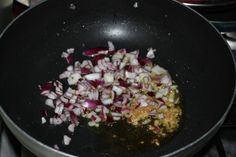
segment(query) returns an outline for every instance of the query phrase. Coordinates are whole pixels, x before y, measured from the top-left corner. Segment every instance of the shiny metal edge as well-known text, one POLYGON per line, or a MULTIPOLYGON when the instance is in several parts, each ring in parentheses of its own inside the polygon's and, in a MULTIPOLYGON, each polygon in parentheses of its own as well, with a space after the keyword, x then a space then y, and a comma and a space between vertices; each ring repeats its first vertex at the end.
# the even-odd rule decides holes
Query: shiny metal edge
POLYGON ((229 6, 235 4, 236 4, 236 1, 232 1, 228 2, 225 2, 212 4, 208 4, 194 3, 190 3, 182 2, 184 3, 180 2, 181 3, 187 6, 194 7, 199 7, 203 8, 204 6, 204 8, 211 7, 218 7, 229 6))
MULTIPOLYGON (((5 112, 1 106, 0 107, 0 114, 6 124, 19 141, 27 148, 30 150, 36 155, 52 157, 52 156, 65 157, 76 157, 76 156, 54 149, 45 144, 42 143, 26 133, 26 132, 17 126, 12 120, 5 112), (40 152, 43 152, 47 154, 40 154, 40 152), (47 152, 49 150, 50 154, 47 152)), ((233 103, 236 93, 236 82, 235 84, 234 91, 229 105, 226 111, 221 118, 210 130, 200 137, 191 143, 171 153, 161 156, 162 157, 170 157, 179 153, 193 146, 202 141, 206 137, 207 137, 216 130, 220 126, 221 126, 225 119, 233 103)), ((184 7, 189 9, 197 14, 204 20, 212 26, 218 34, 224 41, 226 45, 227 45, 233 59, 235 72, 236 74, 236 61, 229 46, 226 41, 220 33, 207 19, 197 12, 188 6, 187 6, 182 3, 175 0, 171 0, 174 2, 184 7)), ((0 36, 0 40, 4 34, 11 25, 22 16, 27 12, 32 9, 47 1, 48 0, 44 0, 39 4, 33 7, 28 9, 22 13, 16 18, 11 22, 8 25, 3 31, 0 36)))

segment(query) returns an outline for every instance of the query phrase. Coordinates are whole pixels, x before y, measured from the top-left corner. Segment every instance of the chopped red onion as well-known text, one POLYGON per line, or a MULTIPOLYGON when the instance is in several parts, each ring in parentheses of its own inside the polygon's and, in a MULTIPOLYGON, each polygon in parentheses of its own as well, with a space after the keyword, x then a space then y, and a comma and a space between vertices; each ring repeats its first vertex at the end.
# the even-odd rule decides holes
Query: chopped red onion
POLYGON ((70 75, 67 80, 69 85, 73 85, 77 84, 78 81, 81 77, 82 76, 78 73, 74 73, 70 75))
POLYGON ((71 103, 67 103, 63 105, 65 106, 64 107, 68 110, 72 110, 74 107, 71 103))
POLYGON ((108 105, 113 103, 113 99, 109 98, 105 98, 107 99, 103 99, 101 100, 104 105, 108 105))
POLYGON ((70 54, 74 53, 75 49, 73 48, 69 48, 68 50, 67 48, 67 53, 70 54))
POLYGON ((77 126, 78 126, 79 122, 76 114, 72 111, 66 113, 70 113, 68 114, 70 117, 71 122, 77 126))
POLYGON ((72 65, 70 65, 67 67, 67 71, 68 71, 72 72, 74 69, 72 65))
POLYGON ((82 115, 80 114, 84 112, 83 111, 81 108, 76 108, 78 107, 72 109, 72 110, 76 116, 82 115))
POLYGON ((120 117, 118 117, 114 116, 113 119, 114 121, 118 121, 122 118, 120 117))
POLYGON ((71 138, 66 135, 64 135, 63 138, 63 144, 65 145, 69 145, 71 141, 71 138))
POLYGON ((155 65, 152 69, 151 71, 156 74, 158 75, 165 74, 168 72, 163 68, 158 65, 155 65))
POLYGON ((50 107, 54 108, 54 104, 52 99, 46 99, 45 104, 50 107))
POLYGON ((66 52, 62 52, 61 57, 64 58, 68 57, 68 53, 66 52))
POLYGON ((94 72, 99 73, 103 70, 101 69, 97 66, 94 67, 94 72))
POLYGON ((39 88, 41 92, 47 91, 51 91, 52 87, 52 81, 50 81, 48 82, 43 85, 38 85, 39 88))
POLYGON ((83 54, 83 55, 88 56, 92 56, 97 54, 99 50, 100 51, 107 50, 107 48, 101 47, 97 47, 99 48, 95 48, 88 50, 84 51, 83 54))
POLYGON ((71 124, 68 126, 68 130, 73 133, 75 129, 75 124, 71 124))
POLYGON ((140 92, 140 90, 134 87, 129 87, 129 89, 133 95, 139 92, 140 92))
POLYGON ((45 124, 46 122, 46 121, 45 117, 41 117, 41 124, 45 124))
POLYGON ((98 64, 98 60, 101 60, 105 58, 107 56, 104 54, 98 54, 100 55, 96 55, 92 60, 93 65, 97 65, 98 64))
POLYGON ((74 71, 76 72, 80 71, 80 62, 78 61, 77 60, 74 64, 74 71))
POLYGON ((97 80, 101 79, 101 73, 91 73, 93 74, 88 74, 84 76, 85 79, 90 80, 97 80))
POLYGON ((148 58, 138 58, 138 60, 141 66, 143 66, 147 64, 151 64, 153 62, 148 58))
POLYGON ((172 85, 172 81, 169 75, 165 75, 161 78, 160 82, 163 84, 165 84, 172 85))
POLYGON ((115 112, 111 112, 111 115, 114 117, 121 117, 123 115, 121 113, 115 112))
POLYGON ((98 100, 99 96, 99 94, 98 90, 92 90, 89 94, 89 96, 88 94, 89 99, 94 100, 98 100))
POLYGON ((97 64, 99 69, 104 71, 107 70, 106 64, 104 59, 100 59, 102 60, 98 60, 97 64))
POLYGON ((104 74, 104 79, 105 83, 113 83, 114 81, 114 73, 109 72, 104 74))
POLYGON ((138 2, 135 2, 133 5, 134 8, 138 8, 138 2))
POLYGON ((88 99, 86 100, 85 101, 82 105, 87 108, 96 109, 97 103, 94 101, 88 99))
POLYGON ((64 71, 63 73, 59 75, 60 80, 61 79, 68 78, 71 74, 73 72, 68 71, 64 71))
POLYGON ((117 94, 115 95, 121 95, 123 91, 123 89, 122 88, 117 86, 113 86, 112 90, 117 94))
POLYGON ((149 115, 152 116, 156 116, 157 112, 157 110, 151 110, 153 111, 149 112, 149 115))
POLYGON ((53 100, 57 98, 57 94, 55 92, 51 91, 50 93, 44 95, 46 96, 50 99, 54 99, 53 100))
POLYGON ((50 118, 49 122, 50 120, 50 124, 54 125, 58 125, 62 124, 62 120, 59 118, 57 118, 53 117, 55 118, 50 118))
POLYGON ((59 150, 59 146, 56 144, 52 146, 54 147, 53 148, 57 150, 59 150))
POLYGON ((91 70, 87 68, 83 67, 82 69, 81 67, 81 74, 90 74, 91 72, 91 70))
POLYGON ((70 64, 73 62, 73 57, 72 56, 73 52, 71 51, 67 52, 62 52, 61 57, 66 59, 67 63, 70 64))
POLYGON ((119 68, 120 70, 124 68, 126 65, 126 63, 125 62, 121 62, 119 66, 119 68))
MULTIPOLYGON (((91 57, 91 60, 76 61, 72 64, 73 59, 74 48, 67 49, 67 51, 62 53, 61 57, 66 59, 69 65, 64 72, 59 75, 59 79, 67 79, 67 84, 62 84, 59 80, 47 82, 45 85, 39 85, 40 94, 46 97, 45 104, 50 107, 54 108, 54 117, 49 118, 49 123, 53 125, 59 125, 63 122, 69 122, 68 129, 69 132, 74 133, 75 127, 79 125, 79 116, 89 119, 88 125, 98 127, 101 121, 110 124, 125 118, 129 119, 132 105, 131 103, 135 101, 137 103, 136 108, 151 105, 155 105, 161 109, 167 109, 165 105, 166 101, 174 102, 174 98, 168 95, 171 90, 177 90, 177 87, 172 86, 172 80, 167 70, 155 64, 154 66, 151 59, 155 58, 155 49, 149 48, 145 59, 138 56, 141 53, 137 50, 127 53, 126 49, 115 50, 114 44, 110 41, 108 41, 108 48, 95 48, 83 52, 84 55, 91 57), (67 90, 62 89, 67 86, 67 90)), ((162 119, 165 115, 157 114, 155 109, 148 114, 154 118, 162 119)), ((64 134, 63 141, 64 145, 69 145, 71 138, 64 134)), ((41 123, 44 124, 48 115, 44 113, 41 118, 41 123)), ((147 120, 142 123, 147 124, 151 122, 147 120)))
POLYGON ((42 117, 47 117, 48 115, 47 110, 40 110, 40 113, 42 117))
POLYGON ((63 103, 68 103, 70 101, 68 99, 63 96, 61 96, 60 99, 63 103))
POLYGON ((115 49, 114 44, 110 41, 108 41, 108 50, 110 51, 114 51, 115 49))
POLYGON ((167 109, 167 106, 166 105, 162 105, 159 109, 159 110, 163 110, 167 109))
POLYGON ((127 71, 125 73, 126 78, 131 78, 132 79, 136 78, 137 74, 135 72, 131 72, 127 71))
POLYGON ((146 57, 151 59, 155 58, 155 54, 154 53, 156 50, 157 49, 149 48, 147 53, 146 57))
POLYGON ((94 121, 89 121, 88 124, 91 128, 92 127, 96 125, 96 122, 94 121))
POLYGON ((61 115, 63 111, 64 107, 64 105, 62 104, 60 104, 56 106, 54 112, 59 115, 61 115))
POLYGON ((107 55, 108 54, 108 50, 100 50, 102 51, 98 51, 97 54, 100 55, 100 54, 107 55))

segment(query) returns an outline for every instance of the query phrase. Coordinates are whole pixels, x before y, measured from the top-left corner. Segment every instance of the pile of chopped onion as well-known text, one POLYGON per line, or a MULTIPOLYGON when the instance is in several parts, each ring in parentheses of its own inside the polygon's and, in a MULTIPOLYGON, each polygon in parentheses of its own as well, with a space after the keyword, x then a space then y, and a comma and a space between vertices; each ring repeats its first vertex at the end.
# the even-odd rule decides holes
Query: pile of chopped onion
MULTIPOLYGON (((145 59, 139 56, 139 49, 128 53, 125 49, 115 50, 113 43, 109 41, 108 44, 108 48, 94 48, 83 52, 84 55, 90 58, 81 62, 77 61, 74 61, 73 54, 75 50, 73 48, 67 49, 67 51, 62 53, 61 57, 67 61, 68 65, 65 71, 60 74, 58 80, 54 81, 50 81, 42 85, 39 85, 41 95, 46 96, 45 104, 54 110, 55 116, 49 117, 46 111, 42 111, 42 125, 48 122, 53 125, 59 125, 65 122, 69 122, 68 130, 71 134, 79 124, 80 117, 86 118, 89 120, 88 125, 98 127, 100 123, 112 124, 122 119, 127 119, 128 122, 130 117, 131 104, 134 100, 141 107, 151 105, 155 105, 160 107, 160 109, 166 108, 165 101, 173 102, 175 99, 167 95, 171 88, 176 88, 172 84, 172 80, 168 72, 163 68, 158 65, 153 64, 151 59, 155 58, 155 49, 149 48, 145 59), (62 83, 65 78, 67 83, 66 85, 62 83), (152 87, 154 83, 157 88, 152 87), (158 89, 159 85, 163 88, 158 89)), ((68 146, 72 138, 67 135, 64 135, 63 143, 68 146)))

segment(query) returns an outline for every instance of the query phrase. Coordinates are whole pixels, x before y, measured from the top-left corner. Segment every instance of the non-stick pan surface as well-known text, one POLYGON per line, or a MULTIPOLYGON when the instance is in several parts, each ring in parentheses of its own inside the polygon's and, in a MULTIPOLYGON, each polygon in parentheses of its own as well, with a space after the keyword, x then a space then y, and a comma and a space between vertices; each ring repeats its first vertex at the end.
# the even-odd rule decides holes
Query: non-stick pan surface
POLYGON ((30 149, 36 154, 45 156, 60 155, 98 156, 110 156, 114 157, 133 156, 148 157, 177 154, 185 152, 191 152, 191 148, 201 143, 219 127, 229 109, 234 92, 235 84, 235 71, 233 59, 227 45, 217 31, 204 19, 189 9, 175 2, 167 0, 152 0, 138 1, 138 8, 133 8, 134 0, 49 0, 26 12, 11 24, 1 37, 0 41, 1 63, 1 76, 0 80, 1 98, 1 114, 8 125, 16 136, 30 149), (131 136, 130 131, 125 128, 103 128, 99 129, 89 128, 84 125, 76 129, 71 144, 65 148, 62 144, 62 136, 67 133, 67 124, 60 126, 41 125, 41 118, 39 113, 40 109, 48 109, 44 104, 44 100, 39 93, 37 85, 48 81, 57 79, 58 75, 67 65, 60 57, 61 52, 73 46, 78 54, 78 59, 82 60, 81 51, 98 46, 105 46, 108 40, 113 41, 117 49, 125 47, 129 50, 140 49, 144 56, 147 48, 152 47, 157 49, 155 62, 168 69, 174 79, 179 85, 182 96, 182 102, 184 114, 182 126, 175 136, 165 142, 159 148, 145 147, 140 147, 128 150, 127 145, 135 141, 127 141, 123 143, 112 139, 110 135, 114 130, 131 136), (58 143, 61 151, 69 154, 64 154, 49 148, 58 143), (72 3, 76 6, 75 10, 70 8, 72 3))

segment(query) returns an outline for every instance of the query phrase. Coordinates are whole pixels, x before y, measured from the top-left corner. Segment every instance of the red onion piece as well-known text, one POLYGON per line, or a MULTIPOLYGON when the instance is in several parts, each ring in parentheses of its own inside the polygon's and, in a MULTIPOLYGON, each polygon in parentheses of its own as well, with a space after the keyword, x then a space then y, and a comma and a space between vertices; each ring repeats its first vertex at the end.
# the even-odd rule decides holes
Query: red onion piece
POLYGON ((71 54, 69 54, 67 58, 66 56, 66 60, 68 64, 72 64, 73 60, 73 55, 71 54))
POLYGON ((146 57, 151 59, 155 58, 155 54, 154 53, 156 50, 157 49, 149 48, 147 53, 146 57))
POLYGON ((54 147, 53 148, 57 150, 60 150, 58 145, 56 144, 52 146, 54 147))
POLYGON ((131 72, 127 71, 125 73, 126 78, 131 78, 132 79, 136 78, 137 74, 135 72, 131 72))
POLYGON ((77 126, 78 126, 79 122, 77 117, 75 113, 72 111, 70 111, 69 114, 70 114, 70 118, 71 122, 77 126))
POLYGON ((99 51, 103 51, 108 49, 103 47, 102 47, 98 47, 96 48, 90 49, 83 52, 83 55, 87 56, 91 56, 96 55, 99 51))
POLYGON ((111 116, 107 116, 107 118, 106 122, 109 123, 113 123, 114 121, 113 117, 111 116))
POLYGON ((46 99, 45 102, 46 105, 50 107, 54 108, 54 103, 52 99, 46 99))
POLYGON ((109 73, 104 73, 104 79, 105 83, 113 83, 114 81, 114 73, 108 72, 109 73))
POLYGON ((90 93, 88 95, 89 99, 92 100, 98 100, 99 96, 99 93, 97 89, 90 91, 90 93))
POLYGON ((53 86, 52 81, 51 81, 49 82, 48 82, 42 85, 38 85, 38 86, 40 90, 41 94, 44 93, 46 92, 44 91, 48 92, 52 90, 52 84, 53 86))
POLYGON ((87 108, 94 109, 96 109, 97 105, 97 103, 96 102, 92 100, 86 99, 84 103, 82 105, 87 108))
POLYGON ((71 138, 69 136, 65 135, 63 137, 63 144, 65 145, 69 145, 71 141, 71 138))
POLYGON ((110 51, 109 49, 107 56, 108 55, 113 55, 117 52, 114 50, 110 51))
POLYGON ((68 130, 73 133, 75 129, 75 124, 71 124, 68 126, 68 130))
POLYGON ((107 99, 103 99, 101 100, 104 105, 108 105, 113 103, 113 99, 109 98, 105 98, 107 99))
POLYGON ((47 117, 48 115, 47 110, 40 110, 40 113, 42 117, 47 117))
POLYGON ((149 97, 154 97, 155 95, 155 93, 153 92, 148 92, 147 95, 151 96, 149 97))
POLYGON ((128 87, 129 85, 125 80, 119 79, 118 82, 119 80, 119 85, 123 87, 128 87))
POLYGON ((41 117, 41 124, 45 124, 47 122, 45 118, 46 117, 41 117))
POLYGON ((54 111, 56 114, 61 115, 64 109, 64 104, 60 104, 56 106, 54 110, 54 111))
POLYGON ((113 86, 112 90, 117 94, 115 95, 121 95, 123 91, 123 89, 122 88, 117 86, 113 86))
POLYGON ((139 56, 138 60, 140 65, 143 66, 147 64, 151 64, 152 62, 150 59, 146 58, 140 58, 139 56))
POLYGON ((87 68, 83 67, 85 68, 81 68, 81 74, 90 74, 91 72, 91 70, 87 68))
POLYGON ((64 106, 66 108, 69 110, 72 110, 74 106, 70 103, 65 103, 64 106))
POLYGON ((88 74, 84 76, 85 79, 90 80, 97 80, 101 79, 101 73, 90 73, 92 74, 88 74))
POLYGON ((152 72, 158 75, 165 74, 168 72, 163 68, 158 65, 156 65, 152 68, 152 72))
POLYGON ((104 54, 98 54, 100 55, 95 55, 97 56, 93 57, 92 61, 93 65, 97 65, 98 64, 98 60, 101 60, 105 58, 107 56, 104 54))
POLYGON ((58 125, 62 124, 62 120, 59 118, 53 117, 55 118, 50 118, 50 124, 54 125, 58 125))
POLYGON ((110 41, 108 41, 108 50, 110 51, 114 51, 115 49, 115 48, 114 44, 110 41))
POLYGON ((77 83, 81 77, 82 76, 78 73, 74 73, 70 75, 67 80, 69 85, 73 85, 77 84, 77 83))

